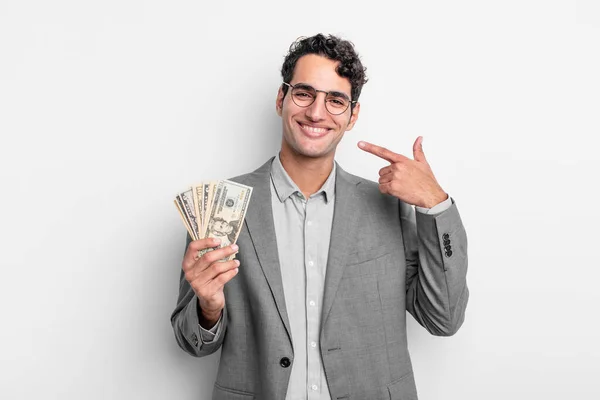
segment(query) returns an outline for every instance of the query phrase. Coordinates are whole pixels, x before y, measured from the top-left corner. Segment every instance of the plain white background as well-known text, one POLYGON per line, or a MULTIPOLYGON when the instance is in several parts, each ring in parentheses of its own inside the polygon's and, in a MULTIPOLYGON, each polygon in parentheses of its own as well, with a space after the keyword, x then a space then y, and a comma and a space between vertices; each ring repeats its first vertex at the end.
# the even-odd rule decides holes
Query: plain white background
POLYGON ((597 1, 371 1, 233 2, 110 0, 101 2, 0 0, 0 317, 0 398, 5 399, 209 399, 220 353, 199 360, 185 354, 176 346, 169 319, 176 300, 185 232, 171 200, 186 186, 204 179, 231 177, 255 169, 279 149, 281 124, 274 107, 283 57, 294 39, 320 32, 338 34, 354 43, 368 69, 358 124, 343 140, 336 158, 346 170, 374 180, 385 162, 359 150, 355 142, 365 139, 412 157, 412 144, 419 134, 424 136, 424 150, 441 185, 456 201, 468 234, 470 302, 464 327, 453 338, 433 338, 410 318, 409 339, 420 399, 598 399, 600 366, 598 270, 600 87, 600 10, 597 1))

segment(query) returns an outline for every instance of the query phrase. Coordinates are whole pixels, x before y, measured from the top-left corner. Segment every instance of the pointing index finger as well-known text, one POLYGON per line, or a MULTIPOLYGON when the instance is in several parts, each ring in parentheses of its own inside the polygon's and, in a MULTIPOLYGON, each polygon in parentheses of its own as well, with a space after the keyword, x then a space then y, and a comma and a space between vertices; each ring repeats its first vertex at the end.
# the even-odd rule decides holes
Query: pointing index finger
POLYGON ((405 157, 395 153, 383 147, 372 144, 361 140, 358 144, 359 148, 365 151, 375 155, 391 163, 395 163, 400 161, 405 157))

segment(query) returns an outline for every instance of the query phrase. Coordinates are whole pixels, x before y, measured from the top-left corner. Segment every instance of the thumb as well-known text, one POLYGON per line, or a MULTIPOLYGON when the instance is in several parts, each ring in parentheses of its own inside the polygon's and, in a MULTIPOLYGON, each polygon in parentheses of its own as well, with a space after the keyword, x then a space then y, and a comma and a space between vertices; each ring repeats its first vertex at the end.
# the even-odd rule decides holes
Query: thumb
POLYGON ((413 146, 413 152, 414 160, 416 161, 428 163, 424 153, 422 144, 423 140, 423 136, 419 136, 416 140, 413 146))

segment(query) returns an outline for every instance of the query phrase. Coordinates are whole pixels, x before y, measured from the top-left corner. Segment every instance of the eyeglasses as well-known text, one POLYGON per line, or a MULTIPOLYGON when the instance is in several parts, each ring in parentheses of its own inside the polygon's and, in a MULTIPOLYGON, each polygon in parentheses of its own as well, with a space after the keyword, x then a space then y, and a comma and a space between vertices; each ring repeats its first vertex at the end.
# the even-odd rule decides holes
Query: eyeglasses
POLYGON ((328 112, 333 115, 339 115, 345 112, 351 104, 356 103, 356 101, 351 101, 346 94, 336 91, 325 91, 316 89, 309 85, 303 83, 299 83, 295 85, 292 85, 286 82, 282 82, 291 89, 291 96, 294 103, 300 107, 307 107, 313 104, 317 97, 317 93, 320 92, 325 93, 325 106, 328 112))

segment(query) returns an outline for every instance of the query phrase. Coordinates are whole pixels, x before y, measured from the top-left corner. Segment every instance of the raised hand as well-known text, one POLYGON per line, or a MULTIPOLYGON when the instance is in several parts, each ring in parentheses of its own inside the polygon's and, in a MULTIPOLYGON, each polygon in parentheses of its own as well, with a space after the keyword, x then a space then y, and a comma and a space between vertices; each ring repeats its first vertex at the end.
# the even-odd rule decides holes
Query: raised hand
POLYGON ((187 280, 197 296, 201 310, 200 324, 207 329, 211 328, 218 320, 225 305, 225 299, 223 291, 224 285, 228 282, 238 273, 239 260, 219 261, 237 252, 238 248, 235 244, 205 253, 202 257, 198 258, 198 251, 218 246, 220 241, 216 239, 207 238, 190 242, 182 263, 182 267, 187 280))
POLYGON ((392 195, 407 203, 421 207, 430 208, 447 199, 448 196, 437 182, 423 151, 422 142, 423 138, 419 135, 413 146, 413 152, 414 160, 400 154, 395 153, 383 147, 362 141, 358 143, 358 147, 391 163, 379 171, 379 188, 381 192, 392 195))

